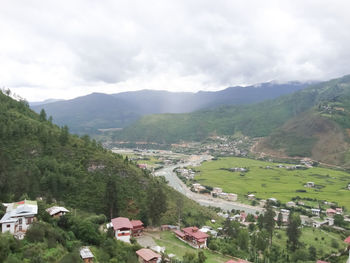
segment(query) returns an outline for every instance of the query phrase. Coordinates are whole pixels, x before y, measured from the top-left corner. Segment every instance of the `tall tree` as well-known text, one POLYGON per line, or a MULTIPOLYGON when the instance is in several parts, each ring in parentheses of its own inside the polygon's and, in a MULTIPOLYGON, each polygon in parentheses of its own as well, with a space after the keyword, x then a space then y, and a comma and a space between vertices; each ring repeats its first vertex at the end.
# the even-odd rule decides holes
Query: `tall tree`
POLYGON ((69 131, 67 126, 66 125, 61 128, 61 132, 59 137, 59 141, 61 144, 63 146, 67 144, 69 137, 69 131))
POLYGON ((291 212, 289 216, 288 222, 287 233, 288 239, 290 246, 290 248, 293 252, 297 248, 299 243, 299 239, 301 235, 301 231, 300 229, 301 223, 300 216, 291 212))
POLYGON ((149 186, 147 193, 148 205, 148 213, 149 217, 151 220, 153 225, 159 225, 161 216, 167 209, 167 200, 166 195, 163 190, 159 182, 156 181, 150 185, 149 186))
POLYGON ((275 218, 276 214, 272 206, 268 203, 266 207, 266 210, 264 216, 264 227, 269 234, 269 237, 270 245, 272 244, 272 240, 273 234, 275 227, 275 221, 274 216, 275 218))
POLYGON ((118 214, 117 198, 117 194, 116 179, 111 176, 110 176, 107 181, 106 185, 106 189, 105 191, 106 197, 107 213, 110 217, 111 219, 117 216, 118 214))
POLYGON ((42 123, 43 122, 47 120, 47 115, 44 109, 41 109, 39 117, 39 119, 42 123))
POLYGON ((277 220, 277 224, 280 228, 282 226, 283 222, 283 216, 281 212, 278 214, 277 220))

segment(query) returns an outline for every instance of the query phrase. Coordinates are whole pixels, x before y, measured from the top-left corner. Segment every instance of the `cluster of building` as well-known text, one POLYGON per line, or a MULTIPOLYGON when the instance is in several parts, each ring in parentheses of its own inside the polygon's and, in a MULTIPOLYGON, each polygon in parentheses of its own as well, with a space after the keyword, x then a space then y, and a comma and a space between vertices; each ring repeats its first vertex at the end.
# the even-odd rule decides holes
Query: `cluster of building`
POLYGON ((194 179, 195 173, 194 171, 190 169, 180 168, 176 170, 177 173, 182 176, 186 178, 187 180, 194 179))
POLYGON ((227 193, 223 192, 222 188, 216 187, 214 187, 212 193, 211 191, 211 195, 214 197, 218 197, 229 201, 237 201, 238 195, 233 193, 227 193))
MULTIPOLYGON (((19 202, 9 203, 2 203, 6 207, 6 211, 4 215, 1 219, 0 222, 2 233, 8 232, 15 236, 18 239, 23 239, 27 230, 28 230, 32 223, 36 221, 36 216, 38 212, 38 208, 37 201, 24 200, 19 202)), ((58 206, 54 206, 47 209, 46 210, 52 217, 56 218, 61 216, 69 212, 66 208, 58 206)))
POLYGON ((201 231, 196 227, 186 227, 188 228, 184 228, 181 230, 175 230, 174 232, 177 238, 195 248, 206 248, 207 246, 207 238, 210 236, 205 233, 201 231))

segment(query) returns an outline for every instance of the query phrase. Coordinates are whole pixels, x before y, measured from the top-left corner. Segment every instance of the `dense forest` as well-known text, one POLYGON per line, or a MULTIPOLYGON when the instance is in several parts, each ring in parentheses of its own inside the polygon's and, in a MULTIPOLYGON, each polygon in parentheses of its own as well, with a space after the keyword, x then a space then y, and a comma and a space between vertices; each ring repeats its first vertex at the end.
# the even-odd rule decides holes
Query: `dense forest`
MULTIPOLYGON (((47 117, 44 110, 39 115, 30 110, 26 101, 16 101, 10 97, 10 91, 5 94, 0 92, 0 203, 39 198, 44 200, 38 212, 43 211, 48 204, 59 203, 77 211, 77 217, 68 217, 66 222, 51 222, 42 215, 38 216, 45 221, 38 227, 33 227, 32 231, 38 231, 39 241, 45 242, 40 246, 60 246, 66 254, 77 246, 70 247, 66 244, 62 244, 60 240, 75 240, 79 243, 101 246, 108 238, 97 231, 98 224, 106 222, 111 218, 121 216, 142 220, 146 225, 158 225, 162 223, 173 224, 177 223, 181 212, 183 225, 203 224, 207 220, 216 216, 213 212, 196 204, 168 187, 163 178, 154 178, 149 172, 140 169, 133 163, 123 157, 103 148, 100 144, 86 136, 79 137, 70 134, 67 127, 58 127, 52 123, 52 117, 47 117), (47 245, 51 238, 56 240, 52 244, 47 245), (180 213, 178 204, 182 204, 180 213), (72 235, 67 239, 66 235, 72 235)), ((40 259, 40 252, 36 261, 31 256, 26 254, 28 249, 39 251, 37 245, 33 245, 29 234, 24 243, 18 244, 12 237, 5 235, 1 236, 0 245, 8 248, 1 247, 1 262, 11 254, 21 262, 56 262, 46 259, 40 259), (23 246, 24 250, 17 251, 23 246)), ((112 246, 119 246, 114 240, 112 246)), ((5 212, 3 208, 0 217, 5 212)), ((18 262, 9 260, 5 262, 18 262)))

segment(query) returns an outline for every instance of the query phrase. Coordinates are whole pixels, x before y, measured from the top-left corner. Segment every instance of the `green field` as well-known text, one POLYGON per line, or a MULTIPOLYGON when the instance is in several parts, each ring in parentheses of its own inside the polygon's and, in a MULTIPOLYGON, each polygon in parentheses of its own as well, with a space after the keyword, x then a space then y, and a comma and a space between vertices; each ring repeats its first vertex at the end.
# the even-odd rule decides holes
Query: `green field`
MULTIPOLYGON (((301 246, 307 249, 311 246, 315 247, 317 251, 317 256, 320 258, 327 254, 338 253, 340 249, 344 249, 346 246, 341 235, 334 233, 325 231, 321 229, 317 228, 304 227, 302 230, 302 234, 299 241, 305 245, 301 246), (332 246, 333 242, 338 243, 338 248, 335 248, 332 246)), ((275 245, 280 246, 283 250, 287 245, 287 238, 285 230, 276 230, 274 235, 273 242, 275 245)))
POLYGON ((276 163, 267 162, 243 158, 233 157, 226 157, 215 161, 205 162, 199 167, 194 168, 199 171, 195 178, 200 184, 216 187, 221 187, 224 192, 235 193, 241 197, 250 193, 254 193, 257 198, 265 199, 273 197, 284 203, 289 201, 294 197, 299 196, 302 198, 311 198, 321 200, 325 200, 333 202, 337 202, 339 206, 344 206, 350 209, 350 191, 345 189, 350 181, 350 174, 342 171, 316 167, 305 170, 288 170, 284 168, 278 168, 276 163), (236 172, 232 172, 225 170, 219 168, 233 168, 235 167, 244 167, 249 169, 247 173, 236 172), (321 189, 307 188, 303 185, 310 181, 321 186, 321 189), (297 192, 297 190, 306 190, 306 192, 297 192), (270 165, 271 169, 265 167, 270 165))
MULTIPOLYGON (((192 247, 183 242, 176 238, 174 233, 170 231, 162 231, 164 232, 159 232, 152 234, 152 236, 155 240, 155 241, 158 245, 166 248, 166 253, 169 254, 175 254, 177 259, 182 259, 183 255, 188 252, 197 254, 200 250, 192 248, 192 247)), ((207 250, 202 250, 207 258, 206 262, 218 263, 222 263, 227 261, 232 258, 230 258, 210 251, 210 250, 205 249, 207 250)))

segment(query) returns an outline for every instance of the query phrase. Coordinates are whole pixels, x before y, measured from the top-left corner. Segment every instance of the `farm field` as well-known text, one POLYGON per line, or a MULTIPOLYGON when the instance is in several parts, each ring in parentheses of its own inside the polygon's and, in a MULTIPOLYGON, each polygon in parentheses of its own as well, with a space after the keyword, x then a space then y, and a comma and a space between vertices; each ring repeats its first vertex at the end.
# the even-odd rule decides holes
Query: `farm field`
MULTIPOLYGON (((346 189, 350 181, 350 174, 342 171, 316 167, 305 170, 289 170, 277 167, 278 163, 267 162, 244 158, 234 157, 227 157, 208 162, 204 162, 201 166, 195 168, 198 173, 196 173, 195 180, 204 185, 215 187, 221 187, 224 192, 235 193, 239 195, 239 198, 250 193, 254 193, 257 198, 265 199, 273 197, 284 203, 289 201, 294 197, 299 196, 302 198, 310 198, 320 200, 326 200, 332 202, 337 202, 339 206, 343 206, 350 210, 350 191, 346 189), (232 172, 224 169, 234 168, 236 167, 243 167, 248 169, 246 173, 238 172, 232 172), (310 188, 304 187, 304 183, 311 181, 320 187, 320 189, 310 188), (270 169, 266 168, 269 165, 270 169)), ((284 166, 291 166, 289 163, 284 166)))
MULTIPOLYGON (((192 247, 176 238, 174 233, 170 231, 163 231, 161 232, 153 233, 152 236, 157 244, 158 245, 166 248, 165 252, 168 254, 175 254, 177 258, 182 259, 183 255, 188 252, 197 254, 200 250, 192 248, 192 247)), ((232 258, 230 258, 210 251, 210 250, 204 249, 206 250, 202 250, 207 258, 206 262, 218 263, 222 263, 227 261, 232 258)))

